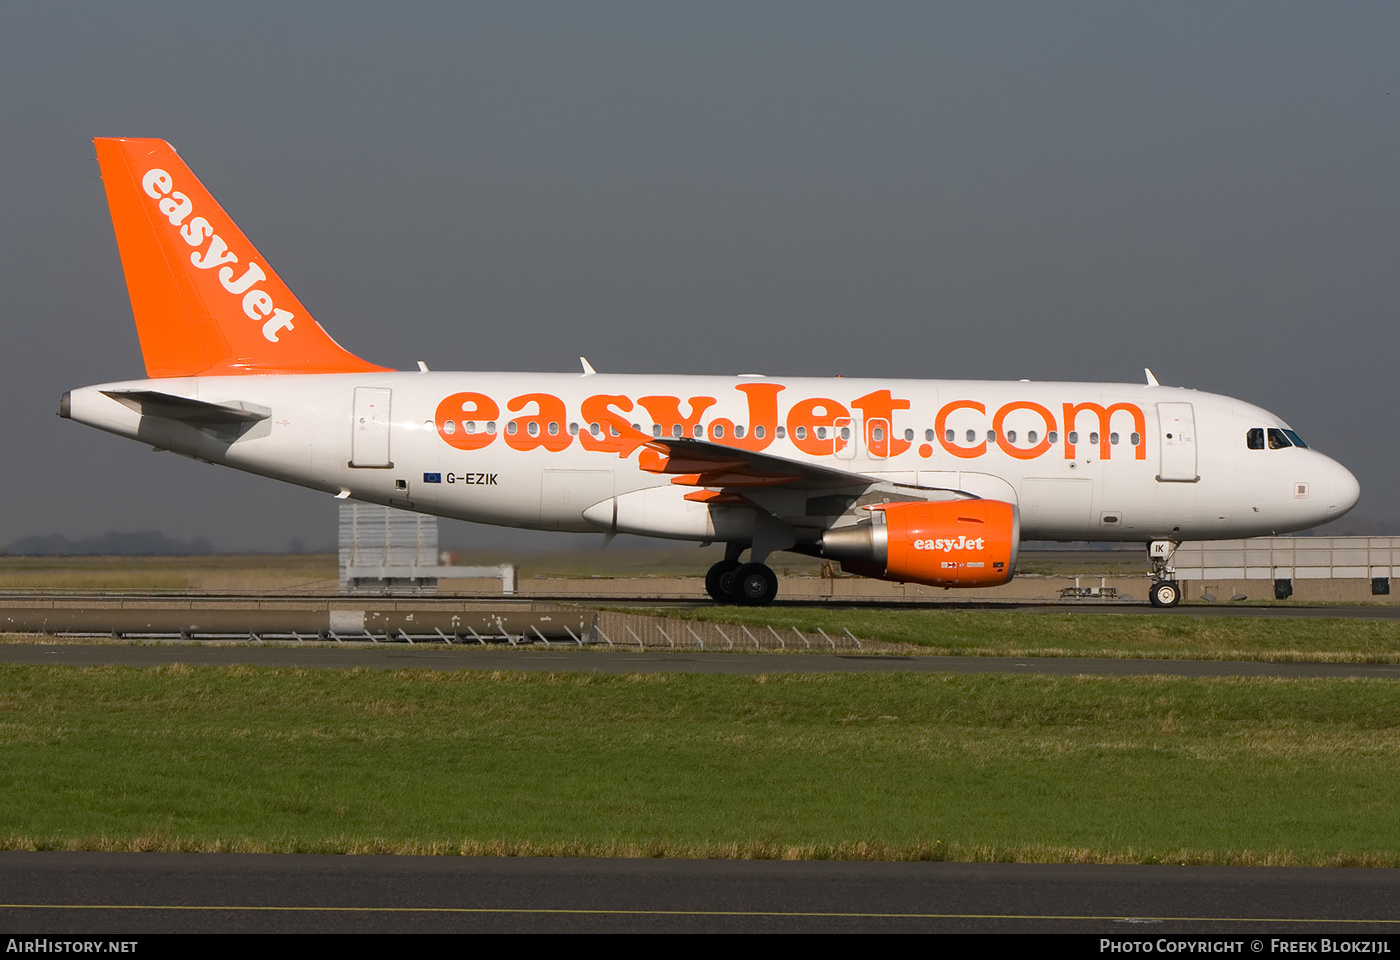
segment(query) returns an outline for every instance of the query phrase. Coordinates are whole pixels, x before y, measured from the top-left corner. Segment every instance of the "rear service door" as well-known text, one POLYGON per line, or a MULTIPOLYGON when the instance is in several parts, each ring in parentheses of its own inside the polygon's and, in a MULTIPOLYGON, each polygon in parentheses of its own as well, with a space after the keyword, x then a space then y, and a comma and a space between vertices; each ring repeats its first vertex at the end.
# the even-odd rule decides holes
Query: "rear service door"
POLYGON ((393 466, 390 456, 390 426, 391 390, 387 388, 357 387, 355 391, 352 433, 352 457, 349 465, 353 467, 384 468, 393 466))

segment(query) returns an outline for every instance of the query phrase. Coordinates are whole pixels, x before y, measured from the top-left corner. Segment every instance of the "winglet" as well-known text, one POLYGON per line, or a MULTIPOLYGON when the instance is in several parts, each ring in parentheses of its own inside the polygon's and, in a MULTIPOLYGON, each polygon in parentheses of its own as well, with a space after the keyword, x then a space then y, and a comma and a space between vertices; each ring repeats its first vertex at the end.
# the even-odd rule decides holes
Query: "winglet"
POLYGON ((580 360, 583 370, 582 376, 586 377, 595 375, 596 371, 585 357, 580 356, 580 360))
POLYGON ((357 372, 387 370, 344 351, 317 323, 167 142, 155 139, 101 138, 94 140, 148 376, 153 378, 208 375, 357 372))
POLYGON ((1147 382, 1147 386, 1156 387, 1160 385, 1157 379, 1149 368, 1144 368, 1147 382))

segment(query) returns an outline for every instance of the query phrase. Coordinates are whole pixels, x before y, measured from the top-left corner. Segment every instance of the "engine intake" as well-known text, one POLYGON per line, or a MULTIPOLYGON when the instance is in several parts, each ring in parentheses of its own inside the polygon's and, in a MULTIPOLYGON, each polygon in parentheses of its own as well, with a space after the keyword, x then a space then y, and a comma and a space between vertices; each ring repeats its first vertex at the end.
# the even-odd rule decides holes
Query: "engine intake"
POLYGON ((820 543, 823 555, 841 561, 843 570, 872 578, 940 586, 993 586, 1007 583, 1013 576, 1020 536, 1019 512, 1014 504, 993 500, 964 500, 956 501, 887 503, 870 507, 873 516, 854 525, 827 530, 820 543))

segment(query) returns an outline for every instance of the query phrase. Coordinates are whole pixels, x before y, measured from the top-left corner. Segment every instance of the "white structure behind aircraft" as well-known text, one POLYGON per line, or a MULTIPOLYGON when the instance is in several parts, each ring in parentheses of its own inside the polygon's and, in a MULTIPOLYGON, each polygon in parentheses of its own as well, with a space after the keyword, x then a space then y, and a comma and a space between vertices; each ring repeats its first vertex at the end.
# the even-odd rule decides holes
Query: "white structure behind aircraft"
POLYGON ((707 591, 720 602, 767 603, 779 587, 766 559, 780 549, 839 560, 846 570, 870 577, 948 586, 996 585, 1012 578, 1021 539, 1146 542, 1156 563, 1152 602, 1170 606, 1180 597, 1170 574, 1171 551, 1181 540, 1249 537, 1303 529, 1341 516, 1356 503, 1360 487, 1345 467, 1309 448, 1280 418, 1236 399, 1157 385, 1114 384, 620 375, 598 374, 583 360, 583 374, 398 372, 358 359, 326 334, 166 142, 99 138, 97 151, 149 379, 74 389, 62 399, 61 415, 163 449, 346 497, 465 520, 545 530, 617 532, 728 544, 726 556, 707 576, 707 591))

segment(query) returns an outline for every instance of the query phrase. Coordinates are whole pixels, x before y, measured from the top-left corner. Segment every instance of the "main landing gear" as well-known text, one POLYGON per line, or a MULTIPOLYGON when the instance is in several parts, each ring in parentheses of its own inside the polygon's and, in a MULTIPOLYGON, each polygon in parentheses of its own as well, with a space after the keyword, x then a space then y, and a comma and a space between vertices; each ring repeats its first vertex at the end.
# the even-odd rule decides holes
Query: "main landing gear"
POLYGON ((1152 606, 1160 608, 1174 607, 1180 603, 1182 593, 1180 585, 1176 579, 1172 559, 1179 542, 1159 540, 1150 542, 1148 549, 1149 557, 1153 569, 1152 573, 1153 581, 1149 589, 1149 599, 1152 606))
POLYGON ((730 604, 761 606, 771 603, 777 594, 778 578, 772 569, 765 564, 756 562, 740 563, 737 557, 740 550, 731 545, 726 551, 726 559, 715 563, 706 574, 706 591, 715 602, 730 604))
POLYGON ((717 602, 735 602, 730 599, 732 595, 734 575, 742 565, 736 560, 722 560, 711 566, 707 572, 705 580, 706 591, 711 598, 717 602))

